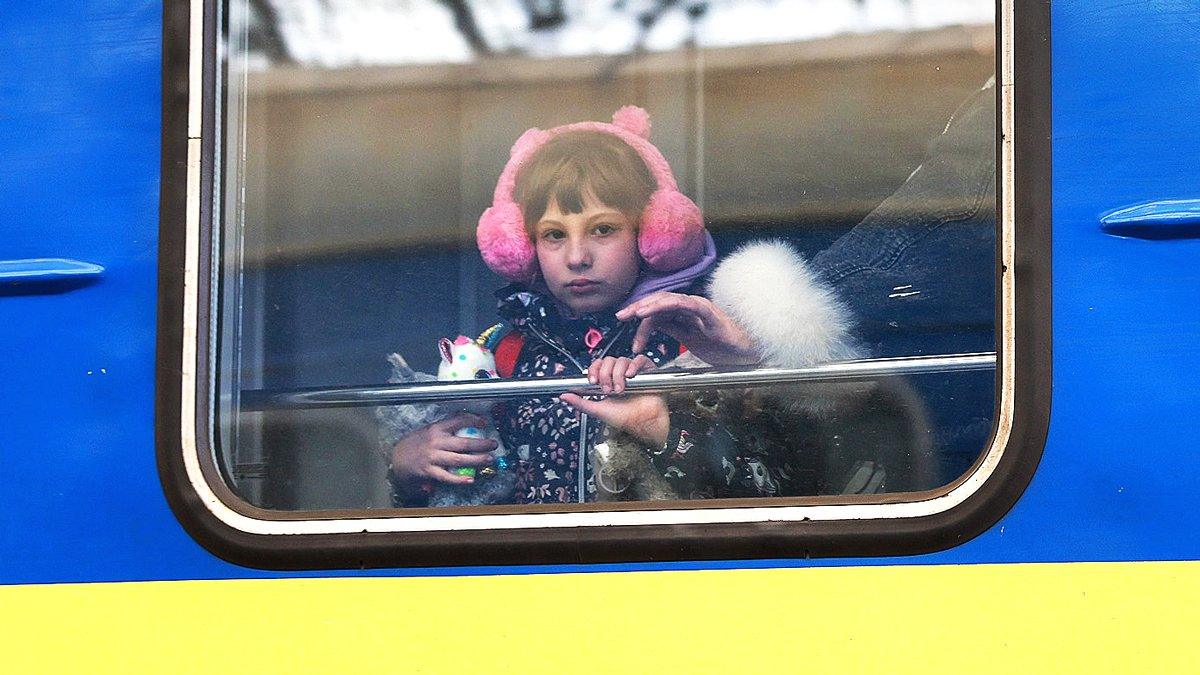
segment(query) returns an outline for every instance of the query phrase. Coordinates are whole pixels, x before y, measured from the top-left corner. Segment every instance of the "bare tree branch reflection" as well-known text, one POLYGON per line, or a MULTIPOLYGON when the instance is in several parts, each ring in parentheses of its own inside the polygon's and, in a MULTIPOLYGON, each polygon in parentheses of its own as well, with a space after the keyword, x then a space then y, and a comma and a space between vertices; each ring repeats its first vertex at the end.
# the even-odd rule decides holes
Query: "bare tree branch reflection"
POLYGON ((272 63, 290 65, 295 63, 280 32, 279 18, 274 8, 268 0, 249 0, 252 16, 247 37, 249 50, 264 53, 272 63))
MULTIPOLYGON (((679 0, 656 0, 655 5, 638 16, 638 33, 631 51, 615 55, 598 71, 597 79, 605 80, 613 78, 624 64, 647 52, 645 43, 653 28, 666 13, 681 4, 679 0)), ((692 28, 686 46, 690 48, 695 46, 695 24, 707 13, 708 7, 707 0, 698 0, 687 4, 684 9, 692 28)), ((614 7, 623 8, 624 4, 623 0, 618 0, 614 7)))
POLYGON ((536 31, 555 28, 566 22, 566 16, 561 0, 522 0, 529 17, 529 25, 531 30, 536 31))
POLYGON ((490 54, 492 50, 483 37, 479 29, 468 3, 463 0, 438 0, 441 4, 447 7, 453 14, 456 27, 471 47, 475 54, 481 56, 490 54))

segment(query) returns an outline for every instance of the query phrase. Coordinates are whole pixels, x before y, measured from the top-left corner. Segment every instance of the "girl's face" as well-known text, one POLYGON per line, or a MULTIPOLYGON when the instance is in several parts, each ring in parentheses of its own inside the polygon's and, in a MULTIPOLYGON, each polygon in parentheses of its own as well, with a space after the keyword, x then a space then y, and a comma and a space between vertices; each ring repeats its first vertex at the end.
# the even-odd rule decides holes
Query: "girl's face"
POLYGON ((582 213, 563 214, 553 199, 534 228, 535 247, 542 276, 551 294, 577 316, 613 308, 629 295, 638 277, 640 263, 635 224, 621 212, 605 205, 589 194, 585 194, 582 213))

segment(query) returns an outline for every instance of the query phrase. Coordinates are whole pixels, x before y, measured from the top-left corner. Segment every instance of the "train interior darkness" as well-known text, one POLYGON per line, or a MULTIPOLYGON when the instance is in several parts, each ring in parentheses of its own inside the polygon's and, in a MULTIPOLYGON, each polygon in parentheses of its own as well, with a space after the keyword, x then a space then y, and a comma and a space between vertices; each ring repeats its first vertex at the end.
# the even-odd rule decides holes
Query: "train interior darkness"
MULTIPOLYGON (((417 370, 436 372, 438 337, 478 334, 496 321, 494 291, 505 282, 485 267, 475 245, 475 228, 514 140, 527 128, 606 119, 621 105, 636 104, 650 112, 655 142, 671 164, 682 190, 700 204, 720 255, 759 238, 785 239, 817 268, 881 229, 921 233, 901 241, 902 264, 885 269, 886 289, 849 275, 835 287, 856 318, 856 334, 872 357, 985 352, 995 350, 995 150, 994 31, 988 2, 926 3, 960 11, 943 22, 901 19, 781 36, 764 9, 741 31, 750 37, 717 39, 706 21, 740 3, 592 3, 636 14, 627 43, 575 44, 570 31, 597 17, 527 11, 506 38, 491 30, 477 3, 426 3, 432 10, 405 22, 457 34, 461 52, 389 55, 369 51, 371 32, 337 34, 337 17, 325 16, 327 31, 315 30, 322 17, 280 14, 271 3, 232 3, 221 204, 218 445, 221 462, 236 490, 253 504, 272 509, 351 509, 388 507, 384 461, 371 408, 249 411, 238 407, 240 392, 385 383, 389 352, 401 353, 417 370), (654 32, 683 11, 675 42, 654 32)), ((995 374, 987 371, 909 376, 938 468, 926 489, 948 484, 976 463, 994 424, 995 374)), ((911 14, 915 2, 893 1, 911 14)))

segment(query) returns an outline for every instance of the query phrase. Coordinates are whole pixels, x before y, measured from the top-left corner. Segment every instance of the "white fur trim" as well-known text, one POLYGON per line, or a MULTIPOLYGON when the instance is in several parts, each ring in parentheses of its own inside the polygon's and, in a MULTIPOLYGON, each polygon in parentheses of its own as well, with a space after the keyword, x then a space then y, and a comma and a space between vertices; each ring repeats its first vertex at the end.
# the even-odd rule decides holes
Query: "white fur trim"
POLYGON ((849 336, 852 323, 850 312, 836 297, 833 291, 820 281, 797 252, 783 241, 770 240, 748 243, 722 260, 712 275, 708 289, 709 298, 749 332, 759 345, 764 366, 791 368, 803 367, 825 362, 859 358, 860 353, 849 336))

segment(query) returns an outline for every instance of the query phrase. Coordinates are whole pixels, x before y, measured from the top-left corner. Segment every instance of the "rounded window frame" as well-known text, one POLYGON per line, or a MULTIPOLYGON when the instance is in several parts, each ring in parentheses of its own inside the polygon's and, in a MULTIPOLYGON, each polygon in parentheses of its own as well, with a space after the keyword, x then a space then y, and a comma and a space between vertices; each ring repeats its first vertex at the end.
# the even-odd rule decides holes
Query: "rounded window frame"
POLYGON ((254 567, 288 568, 642 561, 908 554, 939 550, 967 540, 990 527, 1008 511, 1032 478, 1045 440, 1050 400, 1050 187, 1049 10, 1043 2, 1001 0, 997 6, 998 139, 997 414, 988 448, 969 473, 939 490, 861 498, 815 497, 678 505, 581 505, 561 507, 507 507, 504 513, 420 510, 281 512, 255 508, 237 497, 222 478, 211 439, 213 272, 213 195, 218 142, 216 0, 170 0, 164 4, 164 70, 159 312, 156 424, 158 462, 165 493, 178 518, 196 539, 221 558, 254 567))

